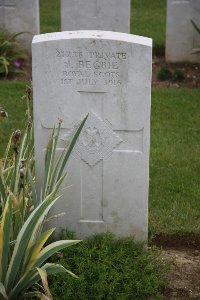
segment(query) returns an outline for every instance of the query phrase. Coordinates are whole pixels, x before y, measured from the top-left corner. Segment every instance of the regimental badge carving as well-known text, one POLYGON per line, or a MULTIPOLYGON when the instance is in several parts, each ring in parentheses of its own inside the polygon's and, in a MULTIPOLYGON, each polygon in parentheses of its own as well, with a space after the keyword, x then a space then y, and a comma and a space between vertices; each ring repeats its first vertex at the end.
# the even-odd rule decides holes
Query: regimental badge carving
MULTIPOLYGON (((87 120, 84 126, 73 151, 74 155, 79 157, 88 164, 92 167, 100 161, 112 154, 114 148, 122 142, 122 139, 117 135, 113 131, 111 127, 98 116, 94 113, 92 111, 89 115, 87 120)), ((66 134, 61 137, 61 140, 68 142, 72 131, 68 130, 66 134)))
POLYGON ((80 142, 81 142, 83 147, 87 148, 92 152, 96 152, 101 151, 102 147, 103 148, 105 137, 102 136, 100 131, 96 126, 90 127, 90 126, 86 128, 85 128, 82 135, 80 142))

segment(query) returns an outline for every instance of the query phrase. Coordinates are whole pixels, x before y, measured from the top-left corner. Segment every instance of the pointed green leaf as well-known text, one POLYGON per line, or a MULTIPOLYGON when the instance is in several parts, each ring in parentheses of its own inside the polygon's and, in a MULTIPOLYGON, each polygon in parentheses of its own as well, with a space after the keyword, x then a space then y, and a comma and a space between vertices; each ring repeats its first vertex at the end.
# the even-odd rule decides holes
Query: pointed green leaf
MULTIPOLYGON (((5 188, 5 184, 3 178, 1 170, 0 173, 0 197, 1 195, 0 200, 1 200, 1 196, 4 204, 6 201, 7 196, 5 188)), ((1 204, 1 201, 0 202, 1 204)))
MULTIPOLYGON (((9 300, 13 300, 17 299, 18 295, 21 294, 40 280, 40 276, 36 268, 33 269, 26 273, 24 275, 14 287, 12 291, 9 294, 9 300)), ((66 269, 61 265, 57 264, 48 263, 43 266, 40 268, 46 271, 47 275, 55 274, 58 273, 65 272, 69 274, 75 278, 79 278, 77 276, 68 270, 66 269)))
POLYGON ((49 289, 47 278, 47 274, 46 270, 41 268, 37 268, 37 270, 40 275, 42 282, 45 292, 45 295, 48 300, 53 300, 53 298, 49 289))
POLYGON ((38 223, 40 223, 54 203, 58 200, 59 197, 55 198, 55 195, 52 193, 33 211, 24 224, 19 233, 17 239, 13 252, 9 266, 6 278, 5 286, 7 290, 11 290, 12 289, 16 279, 16 277, 20 269, 23 257, 25 257, 25 252, 28 245, 29 241, 32 237, 35 228, 38 227, 38 223))
MULTIPOLYGON (((5 288, 3 284, 2 283, 1 281, 0 283, 0 295, 1 295, 5 298, 3 299, 8 299, 8 296, 7 296, 5 288)), ((1 300, 1 296, 0 298, 1 300)))
POLYGON ((200 34, 200 29, 197 25, 193 20, 190 20, 192 24, 196 31, 200 34))
POLYGON ((34 207, 35 208, 37 207, 39 203, 38 200, 35 186, 32 176, 31 171, 29 167, 27 167, 28 181, 29 182, 32 194, 32 199, 34 207))
POLYGON ((73 149, 78 138, 85 123, 87 119, 88 115, 88 113, 84 119, 83 119, 75 133, 69 145, 69 146, 66 147, 65 152, 62 163, 60 167, 60 168, 57 178, 61 178, 60 177, 62 174, 68 160, 73 149))
POLYGON ((52 243, 44 248, 40 253, 35 261, 35 262, 33 265, 33 267, 39 267, 50 257, 58 251, 59 251, 70 246, 78 243, 82 241, 80 240, 59 240, 61 241, 57 241, 53 243, 52 243))
POLYGON ((5 169, 7 163, 9 152, 11 147, 12 137, 13 139, 13 134, 12 134, 7 145, 6 150, 4 156, 4 160, 3 169, 5 169))
POLYGON ((9 196, 6 203, 3 213, 2 220, 0 227, 0 281, 4 282, 7 271, 9 255, 10 243, 11 224, 12 216, 12 208, 11 197, 9 196))
POLYGON ((36 241, 32 246, 32 247, 28 249, 28 256, 25 263, 26 268, 25 271, 28 271, 33 265, 42 248, 48 239, 52 234, 55 230, 55 228, 52 228, 42 233, 36 241))

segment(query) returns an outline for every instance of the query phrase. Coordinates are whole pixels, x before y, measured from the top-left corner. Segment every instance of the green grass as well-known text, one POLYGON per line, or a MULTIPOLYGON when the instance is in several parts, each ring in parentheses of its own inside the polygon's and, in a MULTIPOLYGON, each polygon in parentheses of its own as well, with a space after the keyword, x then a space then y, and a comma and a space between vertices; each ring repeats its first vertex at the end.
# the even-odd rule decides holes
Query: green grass
POLYGON ((153 39, 153 46, 157 53, 164 53, 165 41, 166 15, 166 0, 132 0, 131 5, 131 33, 144 36, 149 37, 153 39))
POLYGON ((0 81, 0 106, 2 105, 5 110, 8 114, 8 118, 4 119, 0 119, 0 157, 2 156, 5 150, 6 145, 11 134, 13 132, 17 129, 23 129, 23 125, 25 117, 26 106, 21 99, 21 98, 24 94, 25 88, 25 83, 21 82, 7 81, 0 81))
POLYGON ((56 32, 60 31, 61 30, 60 19, 60 1, 58 0, 40 0, 40 29, 41 33, 56 32))
POLYGON ((200 130, 199 123, 200 101, 200 89, 196 90, 184 89, 154 89, 152 96, 152 113, 151 136, 151 153, 150 176, 150 207, 149 212, 150 216, 149 220, 150 230, 153 234, 164 233, 200 233, 200 178, 199 174, 200 166, 200 130))
MULTIPOLYGON (((164 52, 165 40, 165 33, 166 11, 166 0, 132 0, 131 5, 131 33, 144 36, 153 38, 153 43, 157 53, 164 52)), ((41 28, 41 33, 54 32, 60 31, 60 4, 59 0, 40 0, 41 28)))
POLYGON ((112 235, 107 233, 95 237, 84 241, 79 244, 62 251, 61 259, 54 255, 53 262, 59 263, 72 271, 80 277, 77 280, 66 274, 59 274, 49 278, 50 288, 54 299, 65 300, 71 299, 88 300, 103 299, 124 300, 132 299, 136 300, 151 299, 160 299, 160 294, 166 282, 165 279, 168 266, 160 259, 158 251, 153 250, 145 251, 140 245, 136 245, 131 238, 120 240, 115 240, 112 235), (151 296, 153 298, 147 298, 151 296))

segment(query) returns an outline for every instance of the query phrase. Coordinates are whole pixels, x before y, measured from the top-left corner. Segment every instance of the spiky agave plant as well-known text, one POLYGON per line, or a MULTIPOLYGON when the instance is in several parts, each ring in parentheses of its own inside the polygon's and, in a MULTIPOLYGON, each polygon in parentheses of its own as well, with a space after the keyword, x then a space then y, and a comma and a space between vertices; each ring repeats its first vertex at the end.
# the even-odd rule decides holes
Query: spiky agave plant
POLYGON ((78 240, 63 240, 57 241, 43 248, 44 244, 48 240, 49 236, 53 233, 54 229, 50 229, 42 233, 41 230, 44 219, 49 210, 59 197, 56 196, 56 191, 57 187, 55 187, 51 194, 47 196, 45 200, 31 213, 19 232, 16 241, 11 241, 10 238, 12 234, 12 202, 11 197, 8 198, 6 204, 3 214, 0 230, 0 292, 3 299, 21 299, 30 287, 40 280, 41 271, 42 273, 47 275, 59 272, 65 272, 72 273, 59 265, 51 264, 44 264, 45 261, 56 252, 66 247, 70 246, 79 242, 78 240), (14 242, 13 247, 11 242, 14 242))
POLYGON ((70 143, 63 151, 55 164, 55 153, 61 124, 60 122, 58 128, 54 128, 47 147, 45 161, 45 179, 43 189, 40 198, 36 195, 34 176, 31 168, 32 156, 32 130, 30 126, 26 129, 20 144, 13 164, 9 161, 8 156, 12 139, 10 141, 6 153, 6 158, 1 162, 0 183, 0 194, 2 206, 2 211, 0 227, 0 299, 23 299, 26 294, 34 294, 45 299, 52 299, 48 286, 47 279, 47 275, 59 272, 66 272, 77 277, 60 265, 45 263, 48 258, 58 251, 79 242, 78 240, 60 240, 46 246, 44 246, 49 237, 51 236, 55 228, 42 232, 43 227, 47 214, 49 210, 59 198, 58 194, 58 190, 66 175, 64 168, 88 116, 86 116, 75 131, 70 143), (41 279, 44 287, 45 295, 39 291, 31 292, 27 291, 41 279), (23 166, 23 174, 22 179, 20 173, 23 166), (21 183, 23 177, 23 191, 21 183), (26 164, 22 165, 26 158, 26 164))

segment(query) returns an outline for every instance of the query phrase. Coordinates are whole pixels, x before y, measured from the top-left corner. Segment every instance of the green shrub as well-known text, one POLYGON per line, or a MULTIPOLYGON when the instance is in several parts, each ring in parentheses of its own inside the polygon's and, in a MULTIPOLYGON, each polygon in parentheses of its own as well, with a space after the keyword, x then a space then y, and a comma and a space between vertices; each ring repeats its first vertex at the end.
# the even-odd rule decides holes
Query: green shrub
MULTIPOLYGON (((117 240, 111 233, 106 233, 87 239, 72 249, 64 250, 62 254, 58 254, 53 257, 52 262, 59 263, 75 272, 80 277, 76 280, 72 280, 63 274, 56 275, 50 278, 49 283, 54 299, 61 300, 81 300, 110 299, 117 300, 136 299, 140 300, 152 297, 151 299, 160 299, 161 292, 166 282, 165 279, 168 267, 159 257, 159 253, 154 249, 145 251, 142 245, 135 244, 132 238, 121 239, 117 240)), ((75 238, 72 235, 68 235, 69 238, 75 238)))
POLYGON ((173 74, 173 80, 176 81, 180 82, 184 81, 185 77, 184 70, 182 69, 176 69, 173 74))
POLYGON ((159 80, 164 81, 170 79, 172 76, 171 72, 167 67, 163 67, 158 71, 157 78, 159 80))
POLYGON ((6 31, 4 31, 0 30, 0 75, 4 75, 6 76, 10 73, 19 73, 23 72, 22 67, 23 67, 23 63, 26 58, 26 56, 24 52, 20 47, 19 43, 16 41, 16 37, 24 33, 11 34, 10 36, 6 31))

